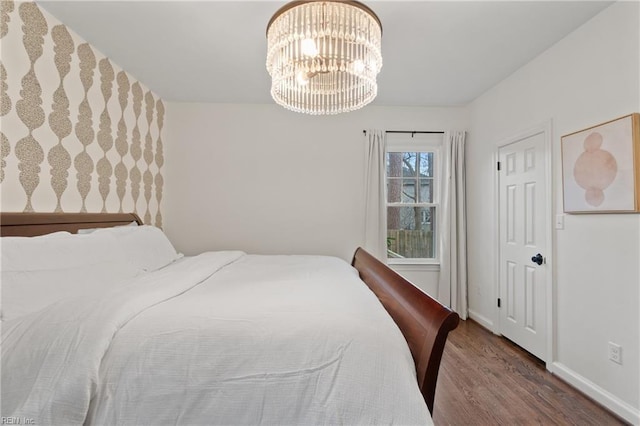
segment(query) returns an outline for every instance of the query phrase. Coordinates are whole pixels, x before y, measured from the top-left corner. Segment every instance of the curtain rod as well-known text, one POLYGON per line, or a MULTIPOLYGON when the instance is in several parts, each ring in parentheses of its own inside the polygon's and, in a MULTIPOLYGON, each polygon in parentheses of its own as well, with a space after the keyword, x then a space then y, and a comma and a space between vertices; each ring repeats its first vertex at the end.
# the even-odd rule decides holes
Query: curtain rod
MULTIPOLYGON (((413 136, 415 134, 444 134, 444 131, 405 131, 391 130, 387 130, 389 131, 385 131, 385 133, 403 133, 410 134, 413 136)), ((363 130, 363 133, 366 134, 367 130, 363 130)))

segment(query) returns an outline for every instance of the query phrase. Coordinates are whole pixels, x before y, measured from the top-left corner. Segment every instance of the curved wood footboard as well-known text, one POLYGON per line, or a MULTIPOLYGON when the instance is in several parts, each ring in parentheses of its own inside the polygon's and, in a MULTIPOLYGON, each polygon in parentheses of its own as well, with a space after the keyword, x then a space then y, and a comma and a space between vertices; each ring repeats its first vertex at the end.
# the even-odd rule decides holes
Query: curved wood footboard
POLYGON ((358 270, 360 277, 376 295, 402 332, 407 342, 415 363, 419 388, 432 415, 438 372, 444 348, 449 331, 455 329, 459 322, 459 315, 426 294, 363 249, 359 247, 354 254, 352 265, 358 270))

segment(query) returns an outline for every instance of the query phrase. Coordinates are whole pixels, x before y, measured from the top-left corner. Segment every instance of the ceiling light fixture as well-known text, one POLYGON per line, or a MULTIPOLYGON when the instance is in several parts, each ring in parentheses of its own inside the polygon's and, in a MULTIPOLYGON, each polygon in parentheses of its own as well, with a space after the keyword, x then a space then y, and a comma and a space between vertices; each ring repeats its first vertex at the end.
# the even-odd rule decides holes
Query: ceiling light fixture
POLYGON ((371 9, 357 1, 341 1, 310 0, 290 2, 278 10, 267 25, 267 69, 272 78, 271 94, 276 103, 290 110, 310 114, 335 114, 356 110, 370 103, 377 95, 376 77, 382 67, 381 44, 382 27, 379 19, 371 9))

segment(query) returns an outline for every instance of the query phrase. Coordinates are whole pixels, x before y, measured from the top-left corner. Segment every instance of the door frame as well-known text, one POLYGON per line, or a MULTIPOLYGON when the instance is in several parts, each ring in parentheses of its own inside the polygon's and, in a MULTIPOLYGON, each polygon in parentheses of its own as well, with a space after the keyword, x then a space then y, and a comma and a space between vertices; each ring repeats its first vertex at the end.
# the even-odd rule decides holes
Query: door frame
POLYGON ((545 276, 547 288, 546 295, 546 358, 545 362, 547 371, 552 371, 552 366, 555 359, 555 299, 556 291, 555 286, 554 249, 553 228, 555 223, 554 216, 555 195, 553 189, 553 156, 552 133, 552 119, 518 133, 499 142, 495 145, 494 156, 494 206, 495 210, 494 233, 494 246, 496 255, 494 267, 495 286, 494 323, 494 333, 501 335, 500 313, 496 303, 500 293, 500 262, 501 258, 500 243, 500 201, 499 197, 500 191, 500 176, 496 166, 499 160, 499 152, 501 148, 519 141, 542 133, 544 137, 545 181, 545 187, 547 202, 545 208, 545 213, 547 220, 546 228, 544 233, 547 247, 545 257, 547 267, 545 276))

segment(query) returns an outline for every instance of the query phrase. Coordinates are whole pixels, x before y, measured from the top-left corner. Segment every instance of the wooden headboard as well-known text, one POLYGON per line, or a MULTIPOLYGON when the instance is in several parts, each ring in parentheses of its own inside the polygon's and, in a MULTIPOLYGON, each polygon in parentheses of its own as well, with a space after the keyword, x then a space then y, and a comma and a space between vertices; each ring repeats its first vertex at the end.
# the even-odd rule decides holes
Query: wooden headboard
POLYGON ((37 236, 59 231, 67 231, 75 234, 79 229, 111 227, 121 225, 125 225, 134 221, 142 226, 142 220, 134 213, 16 213, 2 212, 0 215, 0 236, 37 236))

